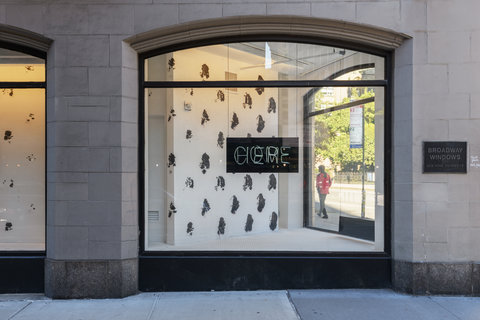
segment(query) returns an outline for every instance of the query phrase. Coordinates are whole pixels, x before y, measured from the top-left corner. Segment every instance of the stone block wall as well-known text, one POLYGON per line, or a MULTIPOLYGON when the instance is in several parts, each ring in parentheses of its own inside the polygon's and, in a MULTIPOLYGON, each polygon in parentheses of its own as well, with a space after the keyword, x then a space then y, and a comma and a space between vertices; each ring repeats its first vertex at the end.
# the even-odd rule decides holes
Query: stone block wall
MULTIPOLYGON (((398 288, 416 293, 443 292, 473 293, 468 279, 478 279, 480 227, 480 168, 470 164, 467 174, 422 174, 422 141, 449 140, 467 141, 469 164, 480 152, 480 23, 477 17, 480 6, 478 0, 359 0, 355 1, 233 0, 92 0, 81 2, 70 0, 43 1, 1 0, 0 5, 0 24, 10 25, 39 33, 55 40, 48 52, 47 143, 48 164, 47 235, 47 279, 52 279, 48 295, 68 298, 70 290, 59 292, 61 286, 76 286, 73 282, 62 283, 79 270, 85 270, 83 262, 116 261, 118 270, 131 270, 138 256, 137 129, 138 85, 136 52, 122 40, 149 30, 200 20, 234 16, 262 16, 285 15, 340 20, 394 30, 412 37, 395 51, 393 106, 393 137, 392 252, 394 260, 393 284, 398 288), (463 289, 449 290, 439 286, 439 282, 449 286, 450 280, 463 289), (64 274, 56 278, 48 275, 58 268, 63 268, 64 274), (467 273, 471 276, 453 281, 452 276, 467 273), (457 268, 465 268, 465 272, 456 272, 457 268)), ((97 296, 119 296, 136 292, 136 277, 123 277, 126 271, 117 273, 123 288, 107 289, 97 296)), ((85 283, 76 297, 89 296, 90 281, 85 283)), ((107 268, 96 265, 89 272, 103 274, 107 268)))

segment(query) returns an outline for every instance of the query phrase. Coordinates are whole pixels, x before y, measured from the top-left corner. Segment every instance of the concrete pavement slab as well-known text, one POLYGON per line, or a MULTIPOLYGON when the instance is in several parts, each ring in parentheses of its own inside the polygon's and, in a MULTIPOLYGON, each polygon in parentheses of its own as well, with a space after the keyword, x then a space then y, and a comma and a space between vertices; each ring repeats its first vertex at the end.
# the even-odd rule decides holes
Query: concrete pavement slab
POLYGON ((324 320, 345 319, 366 320, 386 319, 393 320, 405 319, 412 320, 480 320, 480 298, 436 296, 413 296, 401 294, 386 290, 301 290, 277 291, 223 292, 190 292, 144 293, 122 299, 82 300, 52 300, 40 295, 0 295, 0 320, 85 320, 96 319, 107 320, 111 319, 120 320, 124 319, 147 320, 201 320, 206 319, 210 320, 223 319, 234 320, 241 319, 284 320, 311 320, 320 319, 324 320))
POLYGON ((83 300, 52 300, 48 299, 40 300, 18 301, 14 300, 2 302, 0 296, 0 308, 2 307, 1 303, 5 303, 4 310, 5 319, 20 320, 50 320, 54 319, 71 320, 85 320, 96 319, 107 320, 111 319, 120 320, 124 319, 147 320, 159 319, 164 320, 187 320, 191 319, 200 320, 206 319, 211 320, 219 319, 240 320, 248 319, 277 320, 299 320, 293 306, 289 300, 286 291, 256 291, 254 292, 203 292, 143 293, 135 296, 122 299, 83 300))
POLYGON ((6 320, 11 319, 14 315, 18 313, 32 302, 28 301, 0 301, 0 320, 6 320))
MULTIPOLYGON (((454 313, 455 309, 449 310, 427 296, 414 296, 399 294, 389 290, 293 290, 289 292, 291 299, 297 310, 302 320, 314 320, 318 319, 327 320, 344 320, 348 319, 363 320, 375 320, 379 319, 399 320, 403 320, 407 319, 412 320, 418 319, 425 320, 457 320, 461 319, 470 320, 470 318, 462 318, 454 313)), ((461 304, 459 302, 455 308, 461 308, 461 304)), ((477 313, 477 319, 480 319, 480 313, 477 313)), ((475 300, 480 302, 480 299, 475 300)))
POLYGON ((430 299, 437 303, 460 319, 465 320, 476 320, 480 319, 480 298, 468 297, 449 297, 435 296, 430 299))
POLYGON ((122 299, 83 300, 46 300, 34 301, 27 307, 15 316, 12 320, 54 320, 58 319, 65 320, 92 320, 96 319, 109 320, 139 320, 148 319, 157 296, 153 294, 146 293, 122 299))
POLYGON ((187 293, 160 293, 151 317, 152 320, 180 320, 209 320, 222 319, 237 320, 253 319, 272 320, 298 320, 297 315, 287 296, 286 291, 253 291, 248 292, 209 292, 187 293))

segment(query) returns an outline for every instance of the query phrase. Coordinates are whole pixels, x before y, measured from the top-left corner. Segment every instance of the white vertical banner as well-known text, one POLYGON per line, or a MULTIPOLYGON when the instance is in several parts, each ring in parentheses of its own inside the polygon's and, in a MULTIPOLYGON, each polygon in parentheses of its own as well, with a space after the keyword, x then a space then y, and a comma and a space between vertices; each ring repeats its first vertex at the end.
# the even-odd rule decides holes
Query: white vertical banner
POLYGON ((358 106, 350 108, 350 148, 362 148, 363 143, 363 105, 358 106))

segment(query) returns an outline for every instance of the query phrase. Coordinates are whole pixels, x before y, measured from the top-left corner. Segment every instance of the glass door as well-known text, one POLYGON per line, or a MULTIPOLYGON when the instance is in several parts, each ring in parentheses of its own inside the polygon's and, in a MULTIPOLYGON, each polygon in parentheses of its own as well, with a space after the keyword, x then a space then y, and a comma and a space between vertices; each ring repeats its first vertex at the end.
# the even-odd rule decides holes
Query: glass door
MULTIPOLYGON (((305 166, 306 180, 308 184, 306 192, 306 226, 315 230, 332 232, 362 240, 376 242, 376 229, 383 230, 376 220, 383 222, 383 156, 383 100, 377 101, 376 96, 383 96, 383 88, 322 87, 312 91, 304 98, 305 106, 306 149, 305 160, 311 164, 305 166)), ((377 231, 377 237, 382 235, 377 231)))

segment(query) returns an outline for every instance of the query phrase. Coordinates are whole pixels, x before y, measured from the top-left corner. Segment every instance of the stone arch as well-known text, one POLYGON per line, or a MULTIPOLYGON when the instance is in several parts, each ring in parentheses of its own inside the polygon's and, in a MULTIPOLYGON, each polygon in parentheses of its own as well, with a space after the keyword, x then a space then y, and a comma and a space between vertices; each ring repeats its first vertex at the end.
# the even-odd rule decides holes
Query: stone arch
POLYGON ((33 49, 38 51, 46 53, 48 50, 53 40, 36 33, 30 31, 7 25, 0 24, 0 42, 3 42, 15 45, 33 49))
POLYGON ((186 43, 198 43, 218 38, 259 36, 280 37, 311 38, 319 38, 328 41, 351 43, 367 46, 383 50, 393 50, 401 45, 404 40, 411 37, 404 34, 389 30, 348 22, 335 20, 293 16, 247 16, 245 17, 231 17, 205 20, 177 25, 170 27, 156 29, 133 36, 125 40, 135 50, 139 53, 143 53, 157 49, 175 46, 186 43))

